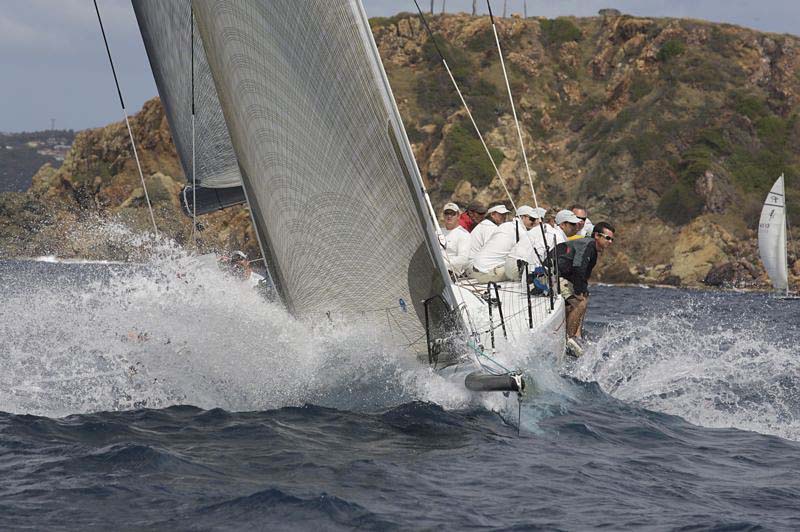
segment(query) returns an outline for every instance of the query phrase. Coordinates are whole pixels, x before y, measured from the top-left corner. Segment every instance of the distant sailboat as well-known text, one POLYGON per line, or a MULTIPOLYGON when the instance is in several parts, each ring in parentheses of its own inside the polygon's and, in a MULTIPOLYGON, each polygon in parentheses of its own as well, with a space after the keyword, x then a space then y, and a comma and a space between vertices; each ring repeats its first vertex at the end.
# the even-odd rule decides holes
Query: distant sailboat
POLYGON ((774 184, 767 197, 763 206, 759 223, 759 251, 762 262, 775 290, 783 292, 780 297, 786 299, 798 299, 800 296, 790 294, 788 280, 787 241, 787 222, 784 183, 784 177, 782 174, 774 184))

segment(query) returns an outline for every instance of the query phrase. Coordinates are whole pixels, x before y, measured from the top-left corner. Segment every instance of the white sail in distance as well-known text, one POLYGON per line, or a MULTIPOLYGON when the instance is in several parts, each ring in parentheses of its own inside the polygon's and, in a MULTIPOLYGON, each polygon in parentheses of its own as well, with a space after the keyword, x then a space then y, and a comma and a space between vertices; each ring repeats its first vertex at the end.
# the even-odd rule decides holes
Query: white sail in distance
POLYGON ((761 213, 758 236, 760 257, 767 273, 770 278, 775 289, 784 291, 788 290, 787 244, 784 180, 783 174, 775 183, 767 196, 761 213))
POLYGON ((454 299, 423 197, 422 182, 361 4, 355 0, 260 0, 194 1, 195 17, 229 130, 259 234, 274 257, 273 279, 289 310, 298 317, 331 315, 379 316, 382 323, 397 327, 410 344, 424 341, 424 300, 440 296, 451 307, 454 299))

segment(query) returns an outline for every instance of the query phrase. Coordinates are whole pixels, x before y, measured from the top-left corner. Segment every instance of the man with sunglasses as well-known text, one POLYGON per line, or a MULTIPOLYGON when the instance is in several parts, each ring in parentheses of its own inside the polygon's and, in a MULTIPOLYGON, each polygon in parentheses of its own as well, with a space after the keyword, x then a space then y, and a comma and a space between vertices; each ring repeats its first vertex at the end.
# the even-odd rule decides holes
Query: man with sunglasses
POLYGON ((453 203, 447 203, 443 209, 443 234, 445 238, 445 244, 443 252, 445 260, 448 270, 452 272, 455 277, 461 275, 469 261, 469 254, 471 242, 470 237, 470 233, 459 223, 459 208, 457 204, 453 203))
POLYGON ((589 221, 587 210, 582 206, 577 204, 571 207, 572 211, 580 221, 578 224, 577 234, 569 239, 588 237, 592 235, 594 226, 590 219, 589 221))
POLYGON ((577 233, 579 224, 581 220, 570 210, 565 209, 558 212, 555 217, 555 223, 554 232, 556 236, 556 242, 559 244, 567 241, 577 233))
POLYGON ((593 227, 592 238, 582 238, 562 243, 557 246, 558 264, 561 293, 565 300, 566 306, 566 326, 568 352, 577 358, 583 354, 583 347, 580 342, 582 335, 582 325, 589 301, 588 282, 599 255, 603 253, 614 241, 615 228, 606 222, 601 222, 593 227))

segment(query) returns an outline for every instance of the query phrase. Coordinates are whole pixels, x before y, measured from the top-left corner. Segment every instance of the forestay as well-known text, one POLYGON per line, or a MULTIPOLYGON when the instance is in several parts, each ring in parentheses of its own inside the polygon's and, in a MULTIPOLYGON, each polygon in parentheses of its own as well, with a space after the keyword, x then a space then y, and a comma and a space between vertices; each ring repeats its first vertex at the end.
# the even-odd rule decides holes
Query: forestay
POLYGON ((383 323, 399 328, 410 344, 423 339, 424 300, 441 294, 450 306, 454 300, 430 219, 424 206, 421 179, 361 4, 354 0, 230 0, 226 1, 194 1, 195 17, 244 179, 245 188, 259 231, 274 259, 273 272, 278 290, 290 310, 297 316, 380 314, 383 323))
POLYGON ((191 0, 132 0, 133 6, 160 96, 168 119, 175 144, 188 182, 192 183, 192 90, 194 90, 196 131, 195 146, 196 178, 198 185, 207 188, 239 187, 241 183, 240 173, 201 41, 196 31, 192 45, 191 0), (194 61, 194 89, 192 89, 192 71, 194 61))
POLYGON ((775 289, 780 290, 788 290, 786 223, 784 184, 783 174, 773 186, 765 201, 761 214, 759 225, 759 250, 761 259, 775 289))

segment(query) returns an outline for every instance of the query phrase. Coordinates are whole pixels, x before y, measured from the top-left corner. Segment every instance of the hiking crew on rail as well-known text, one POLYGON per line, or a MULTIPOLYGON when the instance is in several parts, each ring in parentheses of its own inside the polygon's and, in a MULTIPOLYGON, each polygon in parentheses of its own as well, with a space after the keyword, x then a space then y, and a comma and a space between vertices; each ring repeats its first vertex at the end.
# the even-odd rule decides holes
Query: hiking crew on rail
MULTIPOLYGON (((529 274, 541 272, 542 276, 553 275, 557 271, 560 278, 558 288, 565 301, 568 352, 575 356, 583 355, 582 326, 589 300, 588 282, 599 257, 615 240, 615 228, 606 221, 595 225, 589 220, 586 209, 578 205, 569 210, 558 211, 547 224, 547 210, 526 205, 518 207, 514 219, 508 222, 509 209, 500 203, 487 209, 481 204, 473 201, 463 213, 457 204, 450 202, 443 207, 443 249, 447 267, 454 279, 467 278, 482 283, 509 281, 521 281, 526 268, 529 274)), ((547 290, 546 283, 537 285, 537 294, 547 290)), ((530 274, 527 282, 533 282, 534 276, 530 274)))

